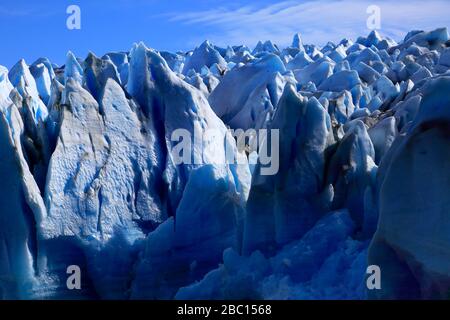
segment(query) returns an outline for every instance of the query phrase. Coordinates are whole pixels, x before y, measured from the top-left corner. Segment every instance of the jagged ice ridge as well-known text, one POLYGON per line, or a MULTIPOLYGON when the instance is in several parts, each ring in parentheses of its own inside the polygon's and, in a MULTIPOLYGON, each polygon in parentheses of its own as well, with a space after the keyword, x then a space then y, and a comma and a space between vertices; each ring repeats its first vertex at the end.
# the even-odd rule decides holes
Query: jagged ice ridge
POLYGON ((295 35, 291 46, 281 49, 271 41, 261 42, 252 50, 243 45, 220 48, 207 41, 188 53, 159 52, 137 43, 129 52, 111 52, 100 58, 91 53, 83 61, 69 52, 64 66, 57 66, 44 57, 29 65, 22 59, 10 70, 0 66, 0 297, 6 299, 359 299, 449 298, 450 294, 450 121, 450 38, 446 28, 429 31, 411 31, 400 44, 373 31, 369 36, 319 46, 303 44, 300 35, 295 35), (263 175, 257 149, 250 153, 240 149, 228 129, 279 129, 279 170, 273 175, 263 175), (202 155, 205 163, 176 163, 171 152, 174 144, 170 137, 179 128, 200 136, 212 128, 224 135, 224 143, 213 152, 192 146, 192 156, 202 155), (379 265, 382 271, 382 289, 372 291, 365 288, 366 266, 379 265), (82 272, 81 290, 69 290, 66 285, 68 265, 80 265, 82 272), (225 149, 239 160, 236 164, 225 161, 225 149))

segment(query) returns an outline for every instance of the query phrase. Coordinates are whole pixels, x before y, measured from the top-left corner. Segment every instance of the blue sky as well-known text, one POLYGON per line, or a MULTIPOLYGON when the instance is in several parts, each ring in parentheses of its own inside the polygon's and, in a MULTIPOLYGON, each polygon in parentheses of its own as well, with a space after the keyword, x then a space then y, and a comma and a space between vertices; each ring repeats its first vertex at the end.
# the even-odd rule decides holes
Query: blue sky
POLYGON ((239 44, 255 45, 257 41, 270 39, 283 46, 290 42, 294 33, 301 32, 305 43, 325 44, 328 40, 338 41, 344 37, 354 39, 359 35, 366 35, 369 31, 365 23, 368 17, 366 10, 369 5, 378 5, 381 9, 381 33, 397 39, 403 38, 407 31, 413 29, 423 29, 427 30, 439 27, 450 27, 450 0, 399 0, 395 1, 379 0, 291 0, 284 1, 264 0, 251 1, 239 0, 48 0, 0 0, 0 26, 2 41, 0 53, 0 64, 9 68, 22 57, 30 64, 39 57, 44 56, 59 64, 64 63, 66 51, 71 50, 78 56, 85 57, 90 50, 99 55, 112 51, 128 50, 134 42, 143 41, 149 46, 157 49, 174 51, 191 49, 207 38, 218 45, 239 44), (81 30, 70 30, 66 29, 67 7, 73 4, 81 6, 81 30))

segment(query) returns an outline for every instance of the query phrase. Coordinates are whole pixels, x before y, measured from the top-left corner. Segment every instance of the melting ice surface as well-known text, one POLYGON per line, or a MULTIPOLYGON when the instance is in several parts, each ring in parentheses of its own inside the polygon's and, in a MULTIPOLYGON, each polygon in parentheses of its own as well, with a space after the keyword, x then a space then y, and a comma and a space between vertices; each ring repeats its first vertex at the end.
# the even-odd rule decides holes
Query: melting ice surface
POLYGON ((387 299, 448 298, 450 294, 450 47, 448 30, 444 28, 431 31, 411 31, 400 44, 373 31, 369 36, 320 47, 303 43, 298 34, 290 47, 281 48, 269 41, 260 43, 252 50, 243 45, 220 48, 207 41, 191 52, 181 53, 159 52, 136 43, 129 52, 112 52, 100 57, 91 54, 83 61, 69 52, 64 66, 56 66, 44 57, 29 65, 22 59, 10 70, 0 67, 0 297, 10 299, 387 299), (264 174, 263 165, 254 163, 262 155, 259 149, 249 152, 240 148, 228 129, 279 130, 279 169, 273 174, 264 174), (196 137, 214 129, 224 136, 223 143, 207 149, 211 141, 190 145, 189 156, 202 156, 204 163, 175 162, 173 134, 180 128, 196 137), (381 290, 368 290, 366 283, 368 265, 379 265, 381 272, 381 290), (81 290, 68 290, 66 269, 73 264, 81 268, 81 290), (225 158, 230 154, 239 161, 230 164, 225 158))

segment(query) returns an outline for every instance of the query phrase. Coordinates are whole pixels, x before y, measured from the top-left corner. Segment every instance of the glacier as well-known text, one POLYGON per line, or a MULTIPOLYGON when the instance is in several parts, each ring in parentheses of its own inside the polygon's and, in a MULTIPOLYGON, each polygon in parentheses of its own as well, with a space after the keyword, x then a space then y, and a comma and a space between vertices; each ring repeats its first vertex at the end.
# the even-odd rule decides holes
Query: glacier
POLYGON ((399 43, 374 31, 366 37, 318 46, 304 43, 300 34, 294 35, 292 44, 284 49, 270 40, 260 42, 252 49, 244 45, 220 47, 207 40, 189 52, 158 51, 138 42, 129 51, 105 53, 102 57, 90 52, 85 60, 68 51, 64 65, 58 66, 43 56, 29 65, 22 58, 10 70, 0 65, 0 294, 1 299, 446 299, 450 298, 450 88, 450 38, 447 27, 429 31, 411 31, 399 43), (81 288, 73 290, 67 286, 68 268, 75 265, 81 270, 81 288), (378 266, 381 271, 381 288, 368 288, 368 266, 378 266), (277 157, 276 171, 268 171, 267 153, 277 157))

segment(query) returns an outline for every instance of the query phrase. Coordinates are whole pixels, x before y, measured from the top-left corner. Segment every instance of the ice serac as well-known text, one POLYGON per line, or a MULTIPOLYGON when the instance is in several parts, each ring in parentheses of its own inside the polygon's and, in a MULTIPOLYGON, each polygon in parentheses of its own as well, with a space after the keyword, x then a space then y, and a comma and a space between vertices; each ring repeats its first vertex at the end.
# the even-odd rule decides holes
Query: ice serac
POLYGON ((31 172, 34 176, 42 192, 45 187, 45 180, 47 164, 50 156, 45 129, 45 124, 48 114, 47 108, 42 101, 37 88, 36 82, 24 60, 20 60, 9 72, 8 76, 11 82, 14 87, 8 95, 15 105, 20 113, 23 128, 22 145, 24 156, 31 172))
POLYGON ((102 59, 104 59, 109 58, 115 66, 120 77, 120 81, 123 86, 127 83, 128 77, 129 65, 128 54, 123 52, 112 52, 103 56, 102 59))
POLYGON ((374 160, 376 164, 379 164, 381 160, 386 153, 390 148, 397 135, 396 121, 394 117, 387 117, 379 122, 371 128, 369 129, 368 133, 374 147, 375 155, 374 160))
POLYGON ((301 69, 307 66, 308 64, 313 63, 313 61, 303 50, 296 55, 295 56, 292 60, 288 62, 286 66, 288 70, 294 70, 301 69))
POLYGON ((284 65, 277 55, 268 54, 239 68, 235 68, 227 73, 222 80, 209 97, 209 102, 215 113, 230 127, 236 129, 244 129, 261 127, 267 116, 271 114, 276 106, 281 95, 284 85, 287 81, 282 75, 285 71, 284 65))
POLYGON ((431 49, 438 48, 441 43, 444 43, 450 39, 447 27, 443 28, 439 28, 432 31, 422 31, 410 32, 405 38, 403 42, 394 48, 403 49, 407 48, 414 43, 421 46, 431 47, 431 49))
MULTIPOLYGON (((4 299, 29 299, 33 297, 33 292, 36 284, 35 277, 38 250, 37 243, 40 236, 40 225, 47 213, 38 187, 30 171, 22 150, 22 139, 24 128, 21 116, 16 106, 9 99, 0 99, 3 103, 0 107, 0 178, 2 182, 0 189, 2 195, 0 199, 0 297, 4 299)), ((0 77, 0 86, 2 95, 7 92, 6 88, 12 88, 4 72, 0 77)))
POLYGON ((145 124, 140 121, 140 115, 134 103, 127 99, 125 93, 117 82, 112 79, 108 79, 105 85, 100 102, 103 115, 106 139, 110 141, 110 148, 111 156, 105 167, 101 183, 102 187, 102 210, 109 213, 116 212, 117 217, 125 217, 124 212, 128 212, 131 220, 157 224, 167 219, 167 212, 164 207, 164 185, 154 144, 155 137, 151 131, 147 132, 145 124))
POLYGON ((30 71, 35 79, 38 91, 41 98, 46 106, 48 102, 51 94, 51 82, 55 75, 51 64, 49 60, 45 58, 39 59, 30 66, 30 71))
POLYGON ((151 148, 146 148, 151 140, 142 136, 140 131, 141 125, 129 104, 122 89, 114 80, 107 81, 101 96, 101 114, 100 107, 87 90, 83 89, 77 80, 69 78, 66 83, 61 103, 64 107, 61 112, 59 136, 49 165, 45 198, 48 214, 42 225, 42 272, 60 276, 42 280, 46 285, 36 294, 41 297, 59 296, 68 298, 93 297, 101 296, 106 297, 123 298, 124 292, 117 291, 115 296, 107 295, 108 289, 120 282, 126 283, 127 273, 117 275, 105 288, 104 279, 110 276, 114 269, 105 269, 99 274, 95 273, 96 269, 103 265, 126 264, 133 265, 130 257, 134 240, 145 237, 139 224, 150 223, 158 223, 162 219, 157 205, 151 206, 138 193, 143 192, 151 198, 152 194, 144 187, 151 182, 146 164, 151 158, 151 148), (85 272, 93 277, 86 276, 83 291, 76 293, 66 289, 63 276, 68 266, 75 263, 85 272), (62 245, 65 249, 65 255, 54 254, 60 250, 62 245), (110 255, 104 254, 109 249, 110 255))
POLYGON ((71 78, 81 84, 82 84, 83 80, 83 69, 82 67, 73 53, 69 51, 67 54, 65 67, 64 68, 64 85, 71 78))
POLYGON ((183 74, 186 74, 192 69, 197 72, 200 72, 202 67, 205 66, 210 67, 215 64, 219 65, 219 66, 225 70, 227 65, 226 61, 224 59, 217 50, 213 47, 209 41, 204 41, 199 47, 195 49, 192 55, 188 57, 183 69, 183 74))
MULTIPOLYGON (((293 86, 288 84, 285 88, 272 122, 270 129, 279 130, 279 145, 279 169, 275 175, 265 175, 262 165, 258 165, 253 176, 252 187, 247 205, 247 214, 245 224, 243 252, 250 253, 257 248, 267 253, 280 245, 302 236, 321 216, 327 205, 326 197, 331 197, 330 190, 324 187, 325 159, 324 150, 333 142, 330 118, 323 106, 314 98, 308 99, 298 94, 293 86)), ((273 153, 276 145, 272 145, 271 138, 267 138, 267 144, 273 153)))
POLYGON ((100 115, 98 104, 86 90, 82 88, 78 82, 71 78, 67 80, 62 103, 67 106, 63 110, 60 132, 57 145, 50 162, 46 192, 46 202, 49 210, 49 214, 43 226, 47 237, 83 235, 95 234, 99 230, 97 225, 99 204, 98 188, 92 187, 96 177, 108 159, 109 151, 109 144, 104 135, 104 125, 100 115))
POLYGON ((165 155, 164 168, 164 180, 167 186, 168 204, 172 209, 171 217, 150 233, 145 241, 145 247, 136 268, 131 294, 132 298, 172 298, 180 286, 185 285, 200 278, 220 261, 223 250, 228 247, 239 248, 245 200, 248 194, 250 175, 248 165, 242 154, 238 152, 233 138, 219 118, 215 115, 203 94, 195 88, 189 85, 172 72, 162 57, 157 53, 140 44, 131 51, 131 70, 128 85, 129 90, 158 125, 155 132, 156 137, 161 143, 161 152, 165 155), (187 144, 187 149, 183 150, 189 158, 181 164, 177 162, 177 147, 180 142, 187 144), (237 164, 229 164, 225 153, 227 149, 238 160, 237 164), (180 141, 176 133, 181 129, 190 134, 180 141), (208 134, 209 130, 214 130, 214 135, 208 134), (183 139, 195 139, 187 142, 183 139))
POLYGON ((269 40, 268 40, 263 43, 264 42, 259 41, 256 46, 252 53, 255 55, 259 54, 272 53, 276 54, 280 51, 278 47, 273 43, 269 40))
POLYGON ((25 102, 26 109, 29 109, 35 123, 45 120, 48 114, 47 108, 46 107, 39 97, 39 93, 36 84, 36 82, 24 60, 22 58, 17 64, 13 66, 9 72, 8 76, 11 83, 15 88, 25 102))
POLYGON ((304 51, 303 42, 299 33, 298 33, 294 35, 292 43, 292 47, 300 49, 300 51, 304 51))
POLYGON ((118 72, 116 67, 112 61, 108 56, 102 59, 96 57, 93 53, 89 53, 85 61, 84 75, 84 79, 85 85, 88 90, 94 98, 94 99, 98 101, 108 79, 112 79, 117 83, 121 84, 120 76, 118 72))
POLYGON ((181 74, 183 70, 186 58, 183 54, 173 53, 165 51, 160 51, 160 55, 164 58, 171 69, 173 71, 176 73, 180 73, 181 74))
POLYGON ((334 74, 321 83, 318 89, 328 91, 338 91, 349 90, 361 83, 357 72, 353 70, 351 71, 344 70, 334 74))
POLYGON ((313 82, 316 86, 320 86, 326 79, 332 75, 335 63, 330 60, 332 59, 326 58, 321 58, 313 63, 309 64, 305 67, 294 72, 295 77, 299 84, 304 85, 309 82, 313 82))
POLYGON ((365 124, 357 118, 350 127, 338 145, 336 150, 329 160, 329 164, 327 168, 327 184, 332 184, 334 189, 333 208, 340 208, 344 207, 348 209, 357 227, 362 228, 365 216, 364 194, 367 188, 371 186, 375 183, 375 177, 377 168, 374 162, 375 154, 374 147, 368 134, 365 124))
POLYGON ((423 89, 421 93, 423 97, 418 113, 407 132, 396 140, 381 163, 380 169, 381 175, 379 194, 379 225, 369 250, 369 263, 379 265, 383 272, 382 289, 368 294, 372 297, 388 299, 448 298, 450 290, 450 253, 448 249, 450 241, 449 233, 450 225, 448 193, 450 189, 450 148, 449 144, 450 130, 450 99, 448 93, 450 89, 450 78, 446 76, 431 80, 423 89))
POLYGON ((376 70, 369 66, 365 63, 361 61, 355 68, 361 80, 362 80, 369 84, 369 85, 376 81, 380 76, 380 75, 376 70))

